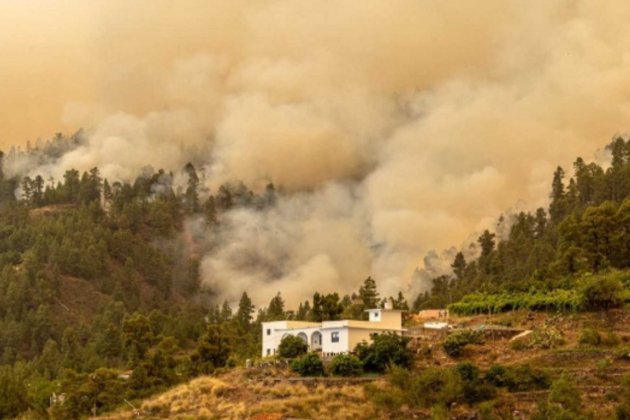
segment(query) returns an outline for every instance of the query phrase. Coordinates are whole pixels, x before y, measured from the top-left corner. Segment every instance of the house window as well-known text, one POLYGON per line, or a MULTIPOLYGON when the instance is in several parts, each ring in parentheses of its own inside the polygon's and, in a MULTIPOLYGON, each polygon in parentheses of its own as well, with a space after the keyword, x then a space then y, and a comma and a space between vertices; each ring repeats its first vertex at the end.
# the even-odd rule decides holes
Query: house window
POLYGON ((379 312, 375 311, 373 314, 374 318, 378 318, 379 316, 379 312))
POLYGON ((336 343, 340 342, 339 341, 339 332, 332 332, 331 335, 331 342, 336 343))
POLYGON ((271 335, 271 329, 267 329, 267 335, 271 335))
POLYGON ((271 349, 267 349, 267 355, 268 357, 271 353, 271 349))

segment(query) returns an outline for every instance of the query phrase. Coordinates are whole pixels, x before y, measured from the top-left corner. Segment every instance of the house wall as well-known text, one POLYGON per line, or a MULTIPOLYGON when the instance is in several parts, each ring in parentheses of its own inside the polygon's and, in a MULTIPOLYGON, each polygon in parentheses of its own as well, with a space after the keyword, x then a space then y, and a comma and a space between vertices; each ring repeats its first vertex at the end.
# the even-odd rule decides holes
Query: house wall
POLYGON ((371 342, 370 334, 382 332, 381 330, 375 330, 355 329, 351 329, 349 336, 349 345, 350 351, 354 351, 355 347, 362 341, 366 341, 367 343, 371 342))
POLYGON ((326 321, 321 324, 299 321, 275 321, 262 323, 262 349, 261 353, 263 357, 275 355, 282 338, 287 334, 296 336, 301 333, 306 334, 309 347, 312 351, 312 333, 318 330, 322 336, 321 350, 324 355, 330 355, 351 352, 362 341, 370 342, 370 334, 375 333, 380 333, 384 331, 401 331, 401 312, 378 309, 368 311, 370 322, 352 320, 326 321), (339 342, 332 342, 332 332, 339 333, 339 342))
POLYGON ((345 353, 349 351, 349 329, 346 327, 341 327, 339 328, 335 328, 325 329, 321 331, 322 335, 322 353, 326 356, 333 355, 331 354, 345 353), (338 333, 339 337, 339 342, 332 342, 332 333, 338 333))
POLYGON ((379 328, 392 329, 400 329, 402 324, 402 312, 394 310, 375 309, 371 309, 369 312, 369 322, 377 324, 379 328))
POLYGON ((262 322, 262 357, 274 355, 276 351, 280 341, 282 334, 277 331, 280 329, 287 329, 287 321, 276 321, 272 322, 262 322))
POLYGON ((400 329, 402 325, 402 313, 398 311, 388 311, 386 310, 381 313, 381 325, 378 327, 393 329, 400 329))
POLYGON ((298 323, 290 321, 275 321, 262 323, 262 332, 263 336, 261 357, 271 356, 275 355, 282 339, 286 334, 291 335, 298 336, 298 334, 303 333, 307 336, 307 342, 310 350, 311 346, 312 333, 319 330, 319 324, 311 323, 298 323))

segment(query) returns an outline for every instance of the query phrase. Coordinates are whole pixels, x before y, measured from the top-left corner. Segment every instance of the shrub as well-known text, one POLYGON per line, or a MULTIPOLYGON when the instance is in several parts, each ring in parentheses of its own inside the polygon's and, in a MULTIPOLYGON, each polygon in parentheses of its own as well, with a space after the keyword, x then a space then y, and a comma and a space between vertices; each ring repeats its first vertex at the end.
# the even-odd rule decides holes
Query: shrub
POLYGON ((549 388, 551 382, 548 374, 544 371, 539 369, 533 368, 528 364, 524 364, 522 365, 508 368, 505 385, 509 391, 514 392, 529 391, 545 389, 549 388))
POLYGON ((291 369, 296 372, 303 376, 324 376, 324 371, 323 364, 320 358, 317 354, 313 353, 309 353, 295 359, 291 363, 291 369))
POLYGON ((548 374, 542 370, 533 368, 527 364, 510 367, 505 367, 501 365, 493 365, 486 373, 484 379, 489 383, 498 387, 505 387, 512 392, 540 390, 549 388, 551 382, 548 374))
POLYGON ((616 409, 616 418, 625 420, 630 418, 630 375, 625 375, 621 378, 620 385, 620 396, 619 394, 620 403, 616 409))
POLYGON ((620 339, 618 335, 611 331, 607 331, 607 332, 603 334, 591 328, 585 328, 582 333, 579 340, 580 344, 595 346, 605 346, 612 347, 616 346, 620 343, 620 339))
POLYGON ((357 376, 361 374, 363 369, 361 361, 356 356, 345 354, 341 354, 334 357, 331 362, 330 369, 331 374, 337 376, 357 376))
POLYGON ((532 418, 537 420, 556 419, 585 419, 589 417, 582 415, 581 395, 578 389, 572 383, 565 373, 559 379, 553 382, 547 400, 539 404, 537 411, 533 414, 532 418))
POLYGON ((383 405, 397 403, 396 409, 406 405, 413 407, 431 408, 440 407, 447 408, 454 403, 467 403, 471 404, 493 398, 496 394, 495 387, 479 376, 479 369, 471 363, 461 363, 455 367, 449 368, 428 368, 417 374, 412 374, 407 370, 396 366, 392 367, 388 376, 388 386, 384 388, 372 386, 369 390, 375 394, 369 396, 376 404, 383 405))
POLYGON ((496 390, 495 386, 484 379, 480 379, 479 370, 476 366, 469 362, 459 363, 455 368, 455 370, 459 375, 462 381, 462 394, 465 402, 470 404, 491 399, 496 395, 496 390))
POLYGON ((479 368, 470 362, 463 362, 456 365, 455 369, 456 371, 464 381, 472 382, 479 379, 479 368))
POLYGON ((580 344, 595 346, 601 345, 601 337, 598 331, 591 328, 585 328, 582 332, 579 341, 580 344))
POLYGON ((508 383, 508 371, 504 366, 500 365, 492 365, 488 370, 485 375, 485 380, 490 383, 498 387, 505 387, 508 383))
POLYGON ((596 372, 595 370, 595 375, 602 378, 606 378, 609 374, 609 370, 612 365, 611 361, 610 360, 606 358, 602 358, 602 359, 597 360, 595 364, 596 372))
POLYGON ((413 352, 408 348, 409 338, 397 335, 393 333, 385 333, 383 334, 376 334, 372 335, 372 343, 368 344, 364 342, 358 344, 355 349, 355 352, 362 363, 365 371, 383 373, 390 365, 394 365, 406 368, 410 367, 413 361, 413 352))
POLYGON ((581 396, 579 391, 565 373, 558 380, 554 381, 551 387, 549 395, 549 402, 561 405, 565 409, 575 413, 579 413, 581 408, 581 396))
POLYGON ((482 342, 482 337, 478 332, 466 330, 461 330, 463 331, 458 331, 451 334, 446 338, 442 345, 445 351, 448 355, 452 357, 456 357, 460 356, 465 346, 469 344, 476 344, 482 342))
POLYGON ((462 395, 462 381, 460 376, 452 369, 428 368, 419 375, 411 378, 407 394, 410 405, 424 407, 431 407, 437 405, 448 406, 457 401, 462 395))
POLYGON ((400 388, 388 386, 384 388, 378 386, 373 383, 365 384, 364 390, 366 395, 376 406, 381 407, 389 411, 395 411, 405 404, 405 398, 404 391, 400 388))
POLYGON ((294 358, 299 356, 307 352, 308 348, 307 344, 300 338, 296 336, 288 335, 283 337, 280 344, 278 348, 278 353, 281 357, 288 358, 294 358))
POLYGON ((534 330, 530 337, 530 347, 534 348, 549 349, 555 348, 564 344, 565 342, 562 332, 555 327, 551 326, 546 326, 534 330))
POLYGON ((612 347, 616 346, 620 344, 621 340, 618 335, 611 331, 607 331, 602 337, 602 345, 612 347))
POLYGON ((584 307, 592 310, 607 309, 620 306, 623 302, 623 286, 621 282, 617 277, 611 276, 599 276, 588 279, 582 290, 582 298, 584 307))

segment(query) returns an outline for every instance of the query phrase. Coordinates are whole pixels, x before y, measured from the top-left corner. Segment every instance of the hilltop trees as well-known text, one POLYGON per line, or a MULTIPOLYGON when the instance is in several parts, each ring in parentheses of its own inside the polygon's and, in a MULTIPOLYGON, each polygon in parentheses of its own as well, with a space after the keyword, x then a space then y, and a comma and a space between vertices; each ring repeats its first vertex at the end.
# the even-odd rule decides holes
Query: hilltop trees
POLYGON ((370 277, 365 279, 363 284, 359 290, 359 296, 361 299, 365 308, 375 308, 379 300, 379 294, 376 287, 376 282, 370 277))
POLYGON ((479 257, 467 262, 462 251, 457 254, 452 263, 453 275, 436 277, 432 281, 433 287, 429 293, 420 295, 415 299, 414 309, 432 306, 439 306, 459 300, 468 293, 482 291, 488 293, 494 293, 502 291, 525 291, 533 287, 545 289, 554 288, 561 284, 565 287, 577 287, 570 279, 576 279, 584 274, 601 272, 612 269, 630 269, 630 161, 630 142, 617 137, 607 148, 612 156, 611 166, 605 170, 595 163, 588 163, 578 157, 573 164, 573 176, 566 180, 568 175, 562 167, 557 167, 551 179, 551 201, 548 211, 540 207, 534 213, 520 212, 503 218, 503 226, 509 226, 509 231, 499 240, 494 232, 486 229, 478 238, 479 257))
POLYGON ((239 302, 239 305, 236 317, 238 324, 242 329, 246 329, 250 327, 254 311, 254 307, 251 300, 245 291, 243 293, 239 302))
POLYGON ((279 291, 277 295, 272 298, 267 308, 266 317, 268 321, 279 320, 285 319, 284 305, 284 301, 279 291))

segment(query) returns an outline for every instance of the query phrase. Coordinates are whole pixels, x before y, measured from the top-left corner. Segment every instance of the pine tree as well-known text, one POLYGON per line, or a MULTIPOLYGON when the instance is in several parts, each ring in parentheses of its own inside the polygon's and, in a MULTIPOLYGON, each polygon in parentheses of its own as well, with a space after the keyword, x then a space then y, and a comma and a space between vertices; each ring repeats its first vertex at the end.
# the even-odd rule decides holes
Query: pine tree
POLYGON ((280 320, 285 319, 284 304, 284 300, 283 300, 280 292, 278 292, 276 296, 272 298, 270 302, 267 310, 267 314, 268 320, 280 320))
POLYGON ((536 220, 535 228, 535 232, 536 238, 542 238, 545 232, 547 225, 547 218, 545 210, 542 208, 538 208, 536 212, 535 220, 536 220))
POLYGON ((491 233, 487 230, 485 230, 482 235, 478 238, 478 242, 481 247, 481 258, 488 257, 494 249, 495 243, 495 234, 491 233))
POLYGON ((245 291, 243 293, 239 302, 238 310, 236 315, 236 319, 238 323, 242 328, 246 329, 250 327, 253 316, 255 310, 251 300, 245 291))
POLYGON ((554 173, 552 183, 551 202, 549 211, 553 222, 559 222, 565 214, 566 209, 565 196, 565 192, 563 180, 565 175, 564 170, 559 165, 554 173))
POLYGON ((451 267, 457 279, 462 279, 466 268, 466 261, 464 256, 462 252, 458 252, 456 255, 451 267))
POLYGON ((199 179, 195 167, 189 162, 184 169, 188 176, 187 186, 185 194, 185 206, 186 210, 190 213, 195 213, 199 211, 199 198, 198 191, 199 179))
POLYGON ((226 322, 231 320, 232 318, 233 313, 228 301, 226 300, 225 300, 222 305, 220 312, 219 317, 220 322, 226 322))
POLYGON ((364 280, 363 284, 359 290, 359 295, 366 309, 376 308, 379 301, 379 293, 378 293, 375 280, 369 277, 364 280))

